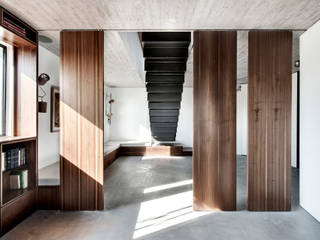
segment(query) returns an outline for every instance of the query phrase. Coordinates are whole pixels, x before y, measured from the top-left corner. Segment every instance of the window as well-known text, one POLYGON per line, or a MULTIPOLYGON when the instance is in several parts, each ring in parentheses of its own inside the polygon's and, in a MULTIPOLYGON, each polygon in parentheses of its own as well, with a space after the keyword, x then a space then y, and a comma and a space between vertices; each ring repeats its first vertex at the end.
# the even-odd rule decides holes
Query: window
POLYGON ((6 70, 6 60, 7 50, 6 46, 0 44, 0 136, 6 135, 6 75, 7 77, 6 70))

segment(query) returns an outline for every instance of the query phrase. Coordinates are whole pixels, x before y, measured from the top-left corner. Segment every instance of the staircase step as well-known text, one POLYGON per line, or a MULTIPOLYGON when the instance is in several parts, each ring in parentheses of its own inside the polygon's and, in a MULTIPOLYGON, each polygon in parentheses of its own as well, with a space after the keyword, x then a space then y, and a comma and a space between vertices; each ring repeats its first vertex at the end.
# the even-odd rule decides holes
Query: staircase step
POLYGON ((155 122, 151 122, 150 125, 151 128, 159 128, 168 127, 172 127, 177 128, 177 123, 172 123, 164 122, 166 123, 155 122))
POLYGON ((169 141, 175 141, 175 136, 153 136, 154 139, 158 141, 168 142, 169 141))
POLYGON ((154 139, 160 142, 171 142, 175 141, 175 137, 154 137, 154 139))
POLYGON ((149 110, 149 114, 151 117, 158 116, 165 116, 163 117, 169 116, 167 117, 175 116, 179 116, 179 110, 149 110))
POLYGON ((165 73, 174 72, 180 72, 184 73, 186 70, 186 62, 184 61, 162 61, 146 60, 145 63, 145 71, 152 72, 167 72, 165 73))
POLYGON ((147 42, 143 42, 143 47, 161 47, 174 48, 172 47, 178 48, 189 47, 190 41, 145 41, 147 42))
POLYGON ((180 102, 181 100, 181 93, 148 93, 148 101, 155 102, 180 102))
POLYGON ((184 74, 173 74, 167 73, 169 74, 157 73, 151 73, 147 72, 146 77, 146 82, 149 83, 184 83, 184 74))
POLYGON ((153 127, 155 128, 151 128, 152 133, 163 133, 161 132, 166 133, 173 133, 171 132, 175 133, 177 129, 176 127, 170 127, 172 128, 168 127, 158 128, 153 127))
POLYGON ((151 133, 153 138, 159 141, 175 141, 182 95, 184 79, 184 74, 186 70, 186 66, 191 38, 190 32, 144 32, 141 37, 143 42, 143 53, 145 60, 146 82, 146 87, 148 94, 148 101, 151 133))
POLYGON ((149 42, 168 41, 183 41, 190 42, 191 40, 191 36, 190 32, 142 32, 142 41, 145 42, 149 42))
POLYGON ((143 49, 143 55, 145 58, 152 59, 163 59, 167 60, 168 58, 171 59, 182 59, 186 61, 188 57, 188 48, 152 48, 154 47, 148 48, 147 47, 143 49))
POLYGON ((183 90, 183 85, 181 84, 157 84, 149 83, 145 86, 147 87, 147 92, 150 93, 174 93, 176 92, 181 93, 183 90))
POLYGON ((149 102, 149 109, 180 109, 180 102, 149 102))
POLYGON ((158 116, 156 117, 150 117, 150 122, 153 123, 174 123, 178 122, 178 118, 177 116, 169 117, 165 116, 165 117, 158 116))

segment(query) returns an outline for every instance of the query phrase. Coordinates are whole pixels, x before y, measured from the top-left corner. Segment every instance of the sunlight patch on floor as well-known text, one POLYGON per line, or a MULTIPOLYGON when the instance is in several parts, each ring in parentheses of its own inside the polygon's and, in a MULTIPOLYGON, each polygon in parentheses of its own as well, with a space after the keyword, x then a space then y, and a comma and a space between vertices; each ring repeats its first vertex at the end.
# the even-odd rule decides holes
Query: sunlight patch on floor
POLYGON ((166 184, 157 186, 144 189, 144 192, 145 194, 158 191, 170 189, 177 187, 179 187, 192 184, 193 182, 192 178, 187 180, 181 181, 174 183, 166 184))
POLYGON ((183 159, 186 157, 178 156, 144 156, 140 159, 144 160, 148 160, 163 159, 173 159, 171 160, 178 159, 183 159))
POLYGON ((205 215, 210 214, 210 212, 194 212, 192 209, 192 202, 193 196, 192 191, 185 192, 143 202, 141 204, 139 213, 133 236, 133 240, 143 236, 174 226, 205 215))

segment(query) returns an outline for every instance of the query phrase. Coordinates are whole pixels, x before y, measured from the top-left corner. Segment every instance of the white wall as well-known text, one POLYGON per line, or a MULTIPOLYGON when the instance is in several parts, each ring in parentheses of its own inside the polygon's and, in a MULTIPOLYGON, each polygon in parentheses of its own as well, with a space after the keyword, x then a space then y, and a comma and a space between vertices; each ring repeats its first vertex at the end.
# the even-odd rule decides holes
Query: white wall
POLYGON ((112 112, 113 114, 110 129, 109 140, 133 140, 146 141, 150 142, 150 136, 151 138, 149 123, 149 117, 147 96, 146 87, 142 88, 110 88, 110 92, 112 93, 112 96, 115 101, 112 106, 112 112))
POLYGON ((176 140, 178 143, 182 143, 184 146, 189 147, 193 147, 193 88, 184 88, 183 91, 182 96, 181 107, 179 115, 178 127, 177 129, 176 140))
POLYGON ((320 143, 319 139, 320 133, 320 53, 320 21, 319 21, 303 34, 300 39, 300 60, 301 64, 300 69, 300 205, 305 209, 320 222, 320 143))
MULTIPOLYGON (((105 86, 105 95, 111 93, 112 97, 115 101, 112 105, 112 112, 113 114, 110 126, 105 120, 105 141, 116 141, 129 140, 150 142, 151 138, 148 105, 146 88, 109 88, 105 86)), ((176 141, 185 145, 186 146, 191 147, 193 143, 193 88, 185 88, 183 93, 177 132, 176 141)), ((105 106, 110 107, 106 103, 105 106)), ((106 102, 110 101, 108 98, 106 102)))
POLYGON ((108 103, 110 99, 110 87, 109 87, 106 85, 104 85, 104 142, 105 142, 109 141, 110 137, 110 126, 107 119, 106 115, 109 111, 109 103, 108 103))
POLYGON ((237 91, 237 118, 236 129, 237 127, 236 134, 237 134, 236 145, 237 145, 236 150, 238 155, 247 155, 247 135, 248 129, 247 131, 248 120, 247 103, 248 91, 247 84, 243 84, 242 86, 241 84, 241 91, 237 91))
POLYGON ((293 73, 295 74, 292 74, 292 112, 291 112, 292 122, 291 129, 292 127, 291 134, 291 166, 293 167, 297 167, 297 73, 293 73))
MULTIPOLYGON (((43 86, 42 87, 46 93, 44 99, 47 103, 47 113, 39 113, 38 124, 38 153, 39 151, 38 162, 39 168, 41 168, 51 164, 59 160, 59 132, 53 132, 55 133, 50 132, 50 105, 51 101, 50 96, 50 92, 51 86, 59 86, 59 57, 58 57, 44 48, 39 45, 39 75, 42 73, 47 73, 50 77, 50 81, 43 86)), ((39 95, 42 95, 42 92, 39 87, 39 95)))

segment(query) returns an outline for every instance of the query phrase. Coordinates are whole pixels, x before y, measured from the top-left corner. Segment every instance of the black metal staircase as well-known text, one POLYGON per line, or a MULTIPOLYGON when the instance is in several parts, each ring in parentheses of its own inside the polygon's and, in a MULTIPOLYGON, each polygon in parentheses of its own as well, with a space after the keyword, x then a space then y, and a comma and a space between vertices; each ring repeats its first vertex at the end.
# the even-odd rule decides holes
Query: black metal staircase
POLYGON ((145 60, 146 82, 146 86, 148 94, 150 125, 153 138, 159 141, 175 141, 179 114, 182 91, 183 91, 184 76, 186 69, 186 64, 188 57, 188 50, 191 39, 191 33, 187 32, 142 32, 143 52, 145 60))

